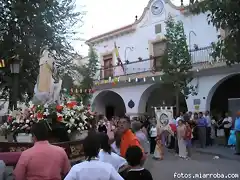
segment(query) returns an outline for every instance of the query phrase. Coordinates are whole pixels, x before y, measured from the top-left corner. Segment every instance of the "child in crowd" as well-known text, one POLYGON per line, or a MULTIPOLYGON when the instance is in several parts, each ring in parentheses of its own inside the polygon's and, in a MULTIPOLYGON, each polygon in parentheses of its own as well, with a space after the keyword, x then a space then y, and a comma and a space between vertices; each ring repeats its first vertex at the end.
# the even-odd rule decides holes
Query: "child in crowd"
POLYGON ((235 130, 231 130, 230 133, 230 135, 228 141, 228 146, 230 146, 233 150, 235 147, 236 143, 236 139, 235 130))
POLYGON ((151 173, 146 169, 142 167, 142 160, 143 154, 141 149, 137 146, 130 146, 127 150, 126 155, 126 159, 128 163, 131 167, 127 174, 125 178, 125 180, 153 180, 151 173))
POLYGON ((187 156, 190 157, 191 157, 191 149, 192 143, 191 145, 192 135, 192 130, 188 121, 186 121, 186 125, 185 138, 187 152, 187 156))
POLYGON ((211 132, 210 139, 211 137, 210 145, 211 147, 214 143, 214 141, 216 137, 216 135, 215 131, 217 127, 217 124, 214 117, 212 117, 211 126, 211 132))

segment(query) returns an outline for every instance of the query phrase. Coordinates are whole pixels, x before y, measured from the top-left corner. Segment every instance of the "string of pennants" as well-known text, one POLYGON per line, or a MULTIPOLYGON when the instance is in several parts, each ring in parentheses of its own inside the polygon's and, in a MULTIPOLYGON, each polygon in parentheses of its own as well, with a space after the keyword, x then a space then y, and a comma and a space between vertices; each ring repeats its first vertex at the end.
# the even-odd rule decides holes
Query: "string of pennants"
MULTIPOLYGON (((157 81, 162 81, 162 80, 161 76, 152 76, 147 77, 143 77, 139 78, 140 77, 134 78, 130 78, 130 77, 125 80, 125 82, 129 83, 134 82, 136 83, 150 81, 154 82, 157 81)), ((103 84, 113 83, 112 84, 112 85, 116 85, 117 83, 121 81, 122 83, 121 78, 122 77, 114 77, 116 78, 109 77, 109 79, 107 80, 103 80, 104 83, 103 84)), ((96 81, 98 82, 95 82, 95 85, 100 85, 100 81, 96 81)))
POLYGON ((75 88, 71 88, 70 91, 70 95, 77 94, 86 94, 84 93, 91 94, 92 94, 96 91, 93 89, 83 89, 75 88))

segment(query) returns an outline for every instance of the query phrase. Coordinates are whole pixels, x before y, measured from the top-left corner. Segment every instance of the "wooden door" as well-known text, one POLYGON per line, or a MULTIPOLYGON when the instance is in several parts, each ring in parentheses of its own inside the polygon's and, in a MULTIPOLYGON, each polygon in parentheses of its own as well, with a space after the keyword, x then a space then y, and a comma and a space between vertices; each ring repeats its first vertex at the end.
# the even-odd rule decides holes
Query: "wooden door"
POLYGON ((104 65, 104 71, 103 75, 104 79, 108 78, 113 76, 113 70, 112 63, 113 59, 112 54, 108 54, 110 55, 107 55, 103 57, 104 65))
POLYGON ((161 61, 162 57, 164 54, 166 47, 166 43, 162 41, 158 42, 155 42, 153 45, 153 53, 156 60, 154 65, 157 69, 161 67, 161 61))

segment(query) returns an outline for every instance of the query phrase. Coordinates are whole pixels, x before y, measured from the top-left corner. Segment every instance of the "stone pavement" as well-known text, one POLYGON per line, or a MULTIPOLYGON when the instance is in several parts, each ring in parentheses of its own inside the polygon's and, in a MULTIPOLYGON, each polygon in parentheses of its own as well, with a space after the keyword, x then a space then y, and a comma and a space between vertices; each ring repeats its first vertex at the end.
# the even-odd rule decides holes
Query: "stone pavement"
MULTIPOLYGON (((201 173, 203 176, 203 173, 224 173, 224 175, 231 173, 237 174, 238 178, 234 178, 236 179, 240 179, 239 170, 240 162, 238 161, 221 158, 217 159, 212 158, 215 156, 206 154, 201 154, 196 152, 194 153, 193 151, 193 155, 191 160, 184 160, 177 157, 172 153, 167 152, 163 161, 158 161, 154 160, 150 157, 145 164, 145 168, 147 168, 152 173, 153 177, 154 180, 165 180, 184 179, 180 178, 174 177, 174 173, 184 173, 191 174, 189 175, 193 176, 197 173, 201 173)), ((184 178, 186 179, 201 179, 200 178, 193 178, 184 178)), ((214 179, 209 177, 205 179, 214 179)), ((223 178, 226 180, 229 178, 223 178)), ((214 178, 217 179, 221 179, 219 178, 214 178)))
POLYGON ((194 148, 194 151, 202 154, 206 154, 216 156, 220 156, 218 157, 232 160, 236 160, 240 161, 240 156, 236 155, 234 155, 235 151, 236 150, 226 147, 225 147, 221 145, 215 145, 213 146, 207 147, 203 149, 204 148, 194 148))

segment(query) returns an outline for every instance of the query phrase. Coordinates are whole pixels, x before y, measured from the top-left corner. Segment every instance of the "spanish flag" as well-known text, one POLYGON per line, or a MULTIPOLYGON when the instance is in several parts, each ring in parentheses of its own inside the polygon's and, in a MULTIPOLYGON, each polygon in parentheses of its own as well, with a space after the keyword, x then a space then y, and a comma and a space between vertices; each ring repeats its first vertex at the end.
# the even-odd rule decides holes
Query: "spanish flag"
POLYGON ((118 62, 118 63, 122 68, 122 69, 124 73, 124 68, 123 64, 119 55, 118 47, 117 46, 115 41, 114 44, 115 52, 118 62))
POLYGON ((3 59, 1 59, 0 62, 0 68, 4 68, 5 67, 5 63, 3 59))

